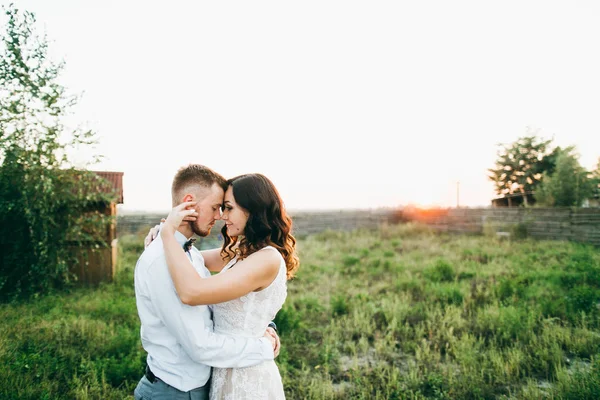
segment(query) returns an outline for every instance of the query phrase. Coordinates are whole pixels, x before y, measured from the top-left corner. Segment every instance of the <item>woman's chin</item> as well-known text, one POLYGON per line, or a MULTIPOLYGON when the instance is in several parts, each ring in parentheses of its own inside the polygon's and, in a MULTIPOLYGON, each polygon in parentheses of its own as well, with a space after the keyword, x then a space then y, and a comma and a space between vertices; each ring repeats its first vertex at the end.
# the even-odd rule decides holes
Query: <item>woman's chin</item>
POLYGON ((241 235, 243 234, 239 231, 235 229, 229 229, 228 227, 227 232, 228 236, 233 237, 237 237, 241 235))

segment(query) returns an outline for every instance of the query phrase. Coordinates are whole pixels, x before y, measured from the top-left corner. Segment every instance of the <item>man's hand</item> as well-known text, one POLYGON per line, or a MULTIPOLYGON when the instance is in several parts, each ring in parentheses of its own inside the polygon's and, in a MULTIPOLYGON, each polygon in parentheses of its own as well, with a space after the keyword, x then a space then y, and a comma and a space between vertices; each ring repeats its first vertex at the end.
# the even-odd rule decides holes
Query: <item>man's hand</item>
POLYGON ((272 342, 273 346, 274 355, 276 358, 279 354, 280 350, 280 341, 279 337, 274 329, 270 327, 268 327, 264 335, 264 337, 268 338, 272 342))

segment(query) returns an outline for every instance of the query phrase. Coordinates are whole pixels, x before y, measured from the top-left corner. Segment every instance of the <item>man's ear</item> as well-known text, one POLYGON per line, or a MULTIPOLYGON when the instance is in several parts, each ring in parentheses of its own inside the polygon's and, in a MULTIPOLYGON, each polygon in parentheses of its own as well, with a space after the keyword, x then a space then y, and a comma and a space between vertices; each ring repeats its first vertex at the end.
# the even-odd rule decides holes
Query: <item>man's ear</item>
POLYGON ((187 194, 183 197, 182 202, 194 201, 194 196, 191 194, 187 194))

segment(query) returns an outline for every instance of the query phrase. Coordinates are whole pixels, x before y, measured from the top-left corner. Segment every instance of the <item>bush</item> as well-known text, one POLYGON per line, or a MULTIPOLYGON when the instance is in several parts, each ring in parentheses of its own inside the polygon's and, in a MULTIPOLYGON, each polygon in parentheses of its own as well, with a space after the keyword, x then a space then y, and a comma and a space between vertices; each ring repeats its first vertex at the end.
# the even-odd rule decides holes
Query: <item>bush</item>
POLYGON ((347 256, 343 258, 343 263, 345 267, 350 267, 355 265, 359 263, 360 262, 360 258, 353 256, 347 256))
POLYGON ((349 302, 346 296, 342 295, 332 297, 331 304, 332 312, 333 316, 339 316, 349 314, 351 307, 349 302))
POLYGON ((70 282, 69 267, 76 259, 72 248, 89 241, 95 246, 109 246, 100 239, 111 219, 96 211, 98 205, 110 202, 115 196, 99 194, 106 183, 90 172, 77 171, 70 166, 66 154, 70 148, 93 143, 94 135, 90 132, 69 132, 71 139, 65 141, 61 119, 75 102, 75 98, 64 96, 65 89, 56 82, 63 65, 57 65, 46 59, 47 41, 34 35, 34 14, 19 11, 12 6, 5 8, 6 26, 0 40, 0 211, 2 247, 0 258, 0 300, 8 300, 48 292, 70 282))
POLYGON ((516 239, 524 239, 528 237, 528 234, 527 225, 523 223, 519 223, 511 225, 509 232, 510 232, 511 238, 516 239))
POLYGON ((291 307, 286 304, 277 314, 274 320, 278 328, 278 331, 280 334, 285 333, 287 334, 293 332, 299 328, 301 324, 301 314, 291 307))
POLYGON ((579 314, 582 312, 589 314, 597 310, 597 305, 600 298, 600 292, 589 286, 585 285, 585 286, 576 287, 569 292, 567 299, 569 310, 572 314, 579 314))
POLYGON ((427 276, 431 281, 436 282, 448 282, 453 281, 456 275, 454 269, 450 263, 444 259, 438 259, 432 267, 425 271, 427 276))

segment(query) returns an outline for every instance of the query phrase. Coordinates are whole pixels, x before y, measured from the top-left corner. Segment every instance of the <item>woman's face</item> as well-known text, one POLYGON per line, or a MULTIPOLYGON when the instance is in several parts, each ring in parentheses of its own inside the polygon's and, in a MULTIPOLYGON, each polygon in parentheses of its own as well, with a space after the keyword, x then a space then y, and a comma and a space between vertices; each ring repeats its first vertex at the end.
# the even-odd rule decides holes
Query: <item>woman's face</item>
POLYGON ((235 202, 232 186, 229 186, 225 193, 224 202, 224 206, 222 218, 227 227, 227 234, 232 237, 243 235, 248 218, 248 213, 235 202))

